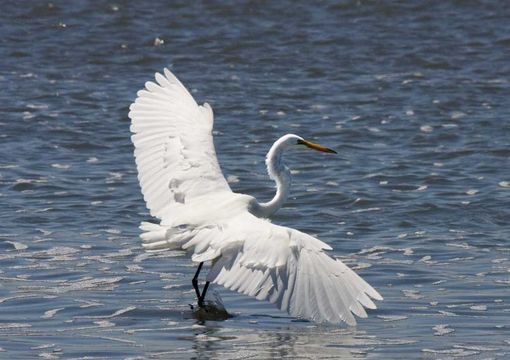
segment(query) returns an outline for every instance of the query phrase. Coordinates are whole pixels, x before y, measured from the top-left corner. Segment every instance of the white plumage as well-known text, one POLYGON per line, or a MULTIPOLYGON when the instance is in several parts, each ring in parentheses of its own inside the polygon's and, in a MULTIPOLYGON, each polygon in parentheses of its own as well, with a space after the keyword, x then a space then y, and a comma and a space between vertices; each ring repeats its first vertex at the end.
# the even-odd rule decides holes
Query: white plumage
POLYGON ((270 223, 266 218, 279 209, 287 197, 290 186, 290 172, 282 160, 283 151, 294 146, 304 145, 315 150, 329 152, 333 151, 290 134, 278 139, 269 151, 266 161, 271 178, 277 182, 277 194, 268 203, 258 203, 253 197, 232 192, 222 173, 217 160, 212 137, 213 115, 211 107, 207 104, 199 106, 187 90, 169 70, 165 69, 164 75, 156 73, 156 82, 147 82, 130 108, 131 128, 139 179, 143 195, 151 214, 160 220, 160 224, 141 223, 143 245, 147 250, 184 249, 191 251, 193 261, 200 263, 211 261, 211 268, 206 280, 263 300, 268 300, 293 316, 312 320, 319 323, 339 323, 343 321, 353 326, 356 322, 354 315, 366 318, 365 308, 376 309, 372 299, 382 300, 380 294, 343 263, 328 256, 323 250, 332 250, 327 244, 300 231, 270 223))

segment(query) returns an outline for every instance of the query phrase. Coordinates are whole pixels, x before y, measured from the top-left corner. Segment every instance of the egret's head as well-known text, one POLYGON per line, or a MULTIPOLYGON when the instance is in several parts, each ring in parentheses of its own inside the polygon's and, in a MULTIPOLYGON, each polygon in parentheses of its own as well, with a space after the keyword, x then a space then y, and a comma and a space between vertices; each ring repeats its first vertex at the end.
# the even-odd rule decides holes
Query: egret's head
POLYGON ((334 153, 336 154, 337 152, 331 149, 304 139, 302 137, 292 134, 288 134, 281 138, 287 146, 294 146, 296 145, 305 146, 308 148, 318 151, 329 153, 334 153))
POLYGON ((305 146, 308 148, 318 151, 329 153, 336 153, 336 151, 321 145, 312 142, 304 139, 302 137, 292 134, 287 134, 278 139, 273 145, 269 153, 268 152, 268 156, 275 154, 280 154, 285 149, 292 148, 298 146, 305 146))

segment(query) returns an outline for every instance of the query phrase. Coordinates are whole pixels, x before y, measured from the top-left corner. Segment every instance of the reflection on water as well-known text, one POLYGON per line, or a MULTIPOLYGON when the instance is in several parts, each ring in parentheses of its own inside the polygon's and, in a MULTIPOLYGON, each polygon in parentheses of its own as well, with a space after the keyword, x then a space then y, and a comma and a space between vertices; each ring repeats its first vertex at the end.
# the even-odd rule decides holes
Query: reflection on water
POLYGON ((331 329, 327 332, 319 331, 312 326, 300 328, 298 333, 295 328, 267 331, 262 331, 251 329, 243 329, 245 330, 212 327, 208 326, 197 330, 193 339, 197 356, 221 358, 227 358, 234 353, 238 356, 244 358, 254 357, 259 358, 312 358, 318 355, 325 358, 364 358, 371 345, 378 343, 362 332, 358 332, 354 329, 331 329), (221 342, 220 346, 215 347, 215 342, 221 342))

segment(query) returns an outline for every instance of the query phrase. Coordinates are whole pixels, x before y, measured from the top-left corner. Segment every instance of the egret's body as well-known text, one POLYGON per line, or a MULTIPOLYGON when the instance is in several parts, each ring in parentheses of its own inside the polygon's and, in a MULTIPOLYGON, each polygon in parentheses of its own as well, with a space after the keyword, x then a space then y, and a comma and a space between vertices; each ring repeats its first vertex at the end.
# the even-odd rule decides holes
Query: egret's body
POLYGON ((282 158, 284 150, 301 145, 324 152, 333 151, 292 134, 285 135, 273 144, 266 159, 269 176, 276 182, 277 190, 273 199, 261 204, 253 197, 232 192, 219 167, 212 139, 213 113, 209 105, 198 106, 185 87, 165 68, 164 76, 156 73, 156 83, 148 82, 130 108, 131 128, 140 183, 145 200, 152 215, 160 219, 160 224, 143 222, 141 226, 143 245, 147 250, 184 249, 192 252, 192 260, 200 264, 193 282, 200 304, 210 281, 248 295, 267 300, 293 315, 319 322, 356 324, 353 314, 362 317, 367 317, 364 307, 372 309, 377 308, 370 298, 382 300, 378 292, 340 261, 330 257, 323 251, 332 249, 320 240, 294 229, 270 223, 267 219, 282 206, 289 194, 291 175, 282 158), (203 263, 211 261, 211 266, 202 295, 197 286, 197 277, 203 263))

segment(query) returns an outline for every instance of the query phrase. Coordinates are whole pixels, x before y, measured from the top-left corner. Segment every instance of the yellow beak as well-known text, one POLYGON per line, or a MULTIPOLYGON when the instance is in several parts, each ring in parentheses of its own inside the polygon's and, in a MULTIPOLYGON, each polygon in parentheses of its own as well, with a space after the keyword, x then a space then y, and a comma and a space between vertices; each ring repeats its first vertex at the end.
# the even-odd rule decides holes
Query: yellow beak
POLYGON ((337 154, 337 152, 331 149, 315 143, 308 141, 303 139, 303 140, 300 139, 296 141, 298 144, 307 146, 308 148, 323 152, 329 153, 333 153, 337 154))

